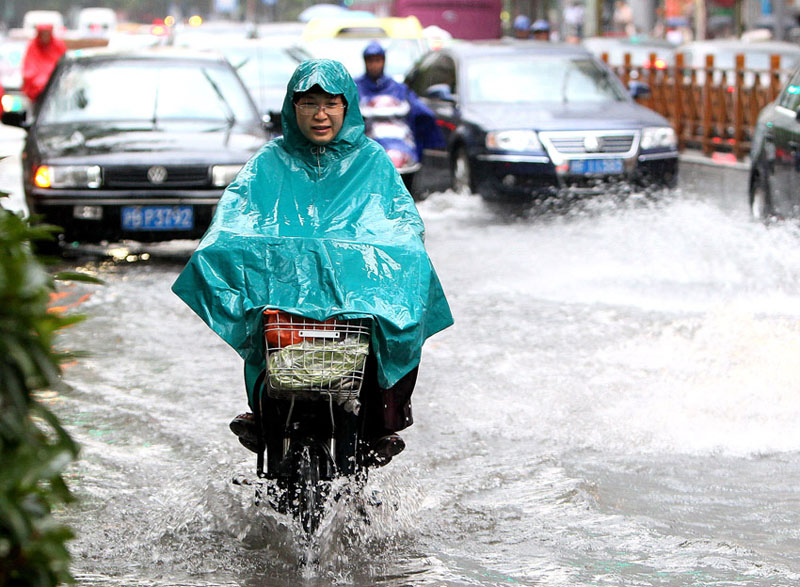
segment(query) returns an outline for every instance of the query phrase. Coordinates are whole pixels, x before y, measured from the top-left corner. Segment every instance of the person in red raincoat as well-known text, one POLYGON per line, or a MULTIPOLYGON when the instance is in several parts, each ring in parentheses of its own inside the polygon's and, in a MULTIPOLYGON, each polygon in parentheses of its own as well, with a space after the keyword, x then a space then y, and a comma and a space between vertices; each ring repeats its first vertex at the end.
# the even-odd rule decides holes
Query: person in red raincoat
POLYGON ((27 47, 23 62, 23 80, 22 89, 31 101, 35 101, 45 87, 56 64, 60 58, 66 51, 66 46, 62 40, 55 38, 52 24, 38 24, 36 28, 36 36, 27 47))

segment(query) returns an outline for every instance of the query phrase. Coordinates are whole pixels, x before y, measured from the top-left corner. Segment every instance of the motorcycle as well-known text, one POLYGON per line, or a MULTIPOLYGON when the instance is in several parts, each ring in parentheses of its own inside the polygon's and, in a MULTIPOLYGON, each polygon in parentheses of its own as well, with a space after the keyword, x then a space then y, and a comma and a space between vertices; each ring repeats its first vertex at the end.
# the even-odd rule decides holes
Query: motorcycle
POLYGON ((407 121, 407 116, 410 110, 410 104, 406 101, 387 95, 378 95, 361 105, 360 109, 365 122, 366 135, 380 144, 386 151, 395 167, 400 174, 409 192, 414 196, 413 183, 414 177, 421 167, 414 135, 407 121))
POLYGON ((257 463, 256 504, 265 501, 278 512, 291 515, 299 522, 307 537, 315 534, 329 502, 360 493, 367 481, 368 449, 363 437, 364 421, 359 412, 359 400, 369 348, 371 318, 333 319, 320 322, 276 310, 265 310, 263 317, 266 352, 266 368, 256 386, 253 405, 257 434, 257 463))

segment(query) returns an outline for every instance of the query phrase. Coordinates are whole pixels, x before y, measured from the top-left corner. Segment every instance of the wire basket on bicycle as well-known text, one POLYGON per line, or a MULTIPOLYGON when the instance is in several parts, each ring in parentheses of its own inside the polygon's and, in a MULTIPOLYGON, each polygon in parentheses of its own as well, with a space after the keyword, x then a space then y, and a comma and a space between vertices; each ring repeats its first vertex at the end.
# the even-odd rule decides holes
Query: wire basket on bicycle
POLYGON ((370 329, 370 319, 331 319, 321 322, 290 314, 279 310, 268 309, 264 311, 263 320, 267 355, 266 382, 267 396, 277 399, 331 399, 340 403, 358 399, 363 379, 366 360, 369 353, 370 329))

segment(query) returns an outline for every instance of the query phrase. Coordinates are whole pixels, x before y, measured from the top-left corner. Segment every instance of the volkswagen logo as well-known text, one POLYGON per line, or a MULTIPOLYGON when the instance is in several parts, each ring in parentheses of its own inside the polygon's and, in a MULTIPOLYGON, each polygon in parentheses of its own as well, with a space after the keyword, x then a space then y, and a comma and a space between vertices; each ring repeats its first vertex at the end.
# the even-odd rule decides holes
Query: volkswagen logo
POLYGON ((154 166, 149 168, 147 172, 147 177, 150 182, 154 184, 160 184, 167 180, 167 171, 165 167, 161 166, 154 166))
POLYGON ((584 138, 583 144, 585 151, 591 153, 600 151, 600 143, 599 138, 593 135, 589 135, 584 138))

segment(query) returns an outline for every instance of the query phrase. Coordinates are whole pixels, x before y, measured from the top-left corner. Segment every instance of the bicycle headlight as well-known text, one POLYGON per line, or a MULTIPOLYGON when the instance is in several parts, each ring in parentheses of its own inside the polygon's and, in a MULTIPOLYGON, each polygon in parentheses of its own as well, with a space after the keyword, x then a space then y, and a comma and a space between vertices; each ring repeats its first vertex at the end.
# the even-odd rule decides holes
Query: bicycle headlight
POLYGON ((219 187, 227 187, 234 179, 242 167, 242 165, 216 165, 212 167, 212 185, 219 187))
POLYGON ((677 138, 674 130, 670 127, 647 127, 642 130, 642 135, 640 147, 645 150, 657 148, 677 148, 677 138))
POLYGON ((536 132, 529 130, 507 130, 503 131, 495 131, 487 133, 486 140, 486 147, 490 149, 494 149, 510 151, 541 151, 542 147, 536 132))
POLYGON ((36 170, 34 174, 34 182, 37 187, 44 188, 99 188, 101 185, 101 170, 100 166, 94 165, 83 166, 79 165, 41 165, 36 170))

